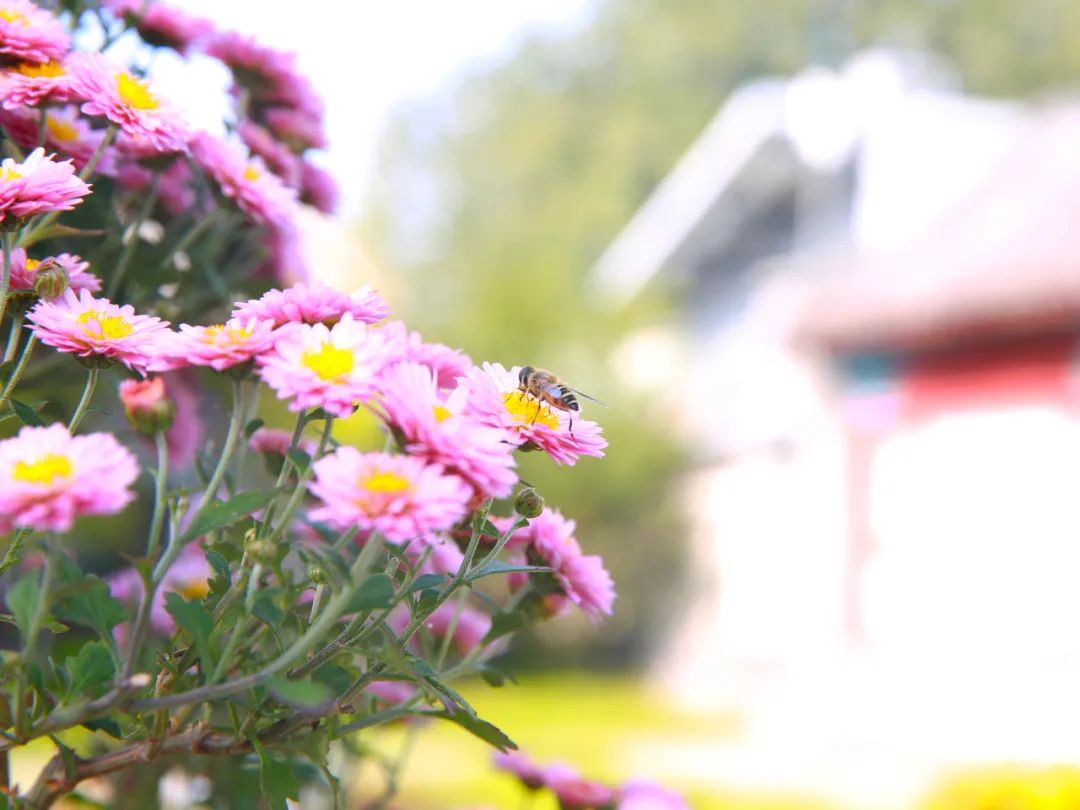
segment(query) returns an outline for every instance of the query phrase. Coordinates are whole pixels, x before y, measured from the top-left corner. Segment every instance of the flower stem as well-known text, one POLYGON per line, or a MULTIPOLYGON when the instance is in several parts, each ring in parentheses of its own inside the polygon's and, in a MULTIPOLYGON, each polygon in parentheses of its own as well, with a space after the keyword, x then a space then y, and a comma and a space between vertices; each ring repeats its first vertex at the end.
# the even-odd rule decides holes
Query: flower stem
POLYGON ((36 333, 31 333, 19 359, 4 387, 0 393, 0 408, 4 407, 10 398, 18 382, 21 378, 26 368, 36 342, 36 333))
POLYGON ((146 193, 141 206, 134 221, 128 225, 122 238, 123 244, 123 250, 110 278, 105 297, 111 299, 120 290, 120 285, 126 274, 137 247, 139 239, 138 232, 143 223, 148 217, 157 199, 160 177, 160 173, 154 172, 150 186, 146 193))
POLYGON ((100 371, 96 368, 89 368, 86 383, 84 387, 82 395, 68 425, 68 429, 71 434, 75 433, 84 416, 92 398, 98 379, 100 371))
POLYGON ((2 274, 0 274, 0 322, 2 322, 8 301, 12 259, 13 241, 14 237, 12 232, 6 230, 2 235, 2 249, 3 253, 2 274))
POLYGON ((23 649, 20 656, 16 695, 16 736, 20 739, 25 739, 30 725, 30 714, 26 705, 27 675, 27 667, 35 653, 39 634, 46 615, 52 585, 54 564, 52 550, 46 547, 44 571, 42 575, 38 600, 27 627, 23 649))
POLYGON ((280 540, 307 490, 307 482, 311 475, 314 460, 322 456, 329 441, 334 419, 332 416, 327 415, 323 431, 318 448, 306 470, 298 476, 297 484, 276 526, 272 531, 269 538, 271 543, 275 543, 280 540))
POLYGON ((15 356, 21 336, 24 321, 21 316, 13 320, 9 333, 8 338, 0 365, 5 365, 11 362, 15 356))

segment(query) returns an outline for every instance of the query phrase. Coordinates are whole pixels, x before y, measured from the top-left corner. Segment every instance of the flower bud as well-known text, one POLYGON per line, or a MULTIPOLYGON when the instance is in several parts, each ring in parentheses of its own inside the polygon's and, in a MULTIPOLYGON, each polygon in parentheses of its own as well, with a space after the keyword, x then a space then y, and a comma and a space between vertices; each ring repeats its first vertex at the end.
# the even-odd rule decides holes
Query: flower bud
POLYGON ((308 577, 311 582, 316 585, 325 584, 330 580, 322 567, 317 565, 311 565, 308 569, 308 577))
POLYGON ((126 380, 119 385, 119 395, 129 422, 136 430, 144 435, 152 436, 159 432, 167 430, 172 424, 175 416, 175 404, 167 395, 163 378, 157 377, 143 380, 126 380))
POLYGON ((38 265, 34 274, 34 291, 38 297, 49 300, 59 297, 70 285, 70 278, 68 273, 62 265, 53 258, 49 258, 44 260, 38 265))
POLYGON ((544 500, 533 488, 529 487, 521 490, 518 494, 515 500, 515 511, 520 515, 526 518, 530 519, 538 517, 544 511, 544 500))

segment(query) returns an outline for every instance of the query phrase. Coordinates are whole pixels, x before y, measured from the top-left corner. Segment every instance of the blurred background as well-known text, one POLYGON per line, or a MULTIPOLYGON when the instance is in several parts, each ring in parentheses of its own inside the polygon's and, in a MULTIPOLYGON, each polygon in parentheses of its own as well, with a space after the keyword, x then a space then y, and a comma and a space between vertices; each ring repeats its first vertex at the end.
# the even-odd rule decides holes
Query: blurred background
MULTIPOLYGON (((614 618, 599 626, 555 621, 512 653, 519 686, 469 692, 476 705, 541 760, 569 759, 597 778, 651 777, 687 793, 696 808, 1080 808, 1080 587, 1080 4, 1072 0, 476 0, 341 4, 189 0, 178 4, 296 52, 326 100, 331 144, 323 162, 344 187, 340 216, 306 222, 307 250, 322 279, 347 289, 372 282, 425 338, 461 347, 476 360, 545 366, 610 407, 585 409, 612 442, 606 459, 557 469, 544 458, 524 458, 521 473, 577 524, 582 546, 603 555, 620 589, 614 618)), ((483 747, 441 730, 422 739, 402 797, 416 806, 516 805, 509 778, 493 776, 483 747)), ((200 83, 162 58, 158 83, 198 120, 216 117, 204 88, 227 79, 207 60, 200 83)), ((406 745, 395 730, 372 744, 406 745)))

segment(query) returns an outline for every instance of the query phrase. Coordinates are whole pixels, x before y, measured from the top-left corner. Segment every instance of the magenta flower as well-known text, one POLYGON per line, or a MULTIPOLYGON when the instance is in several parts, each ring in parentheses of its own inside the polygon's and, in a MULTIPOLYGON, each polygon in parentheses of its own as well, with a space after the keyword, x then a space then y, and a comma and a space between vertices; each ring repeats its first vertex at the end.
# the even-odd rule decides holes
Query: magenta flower
POLYGON ((390 338, 403 346, 404 359, 426 366, 436 374, 439 388, 452 388, 456 386, 459 378, 465 375, 472 366, 472 362, 467 355, 442 344, 432 343, 425 343, 418 332, 408 330, 402 321, 392 321, 382 327, 390 338))
POLYGON ((166 433, 170 470, 183 470, 191 466, 204 439, 205 429, 199 410, 201 399, 197 382, 191 370, 179 370, 168 375, 168 392, 176 407, 175 417, 172 425, 166 433))
POLYGON ((650 781, 641 779, 636 779, 625 784, 619 791, 620 795, 616 806, 617 810, 690 810, 690 806, 681 796, 650 781))
MULTIPOLYGON (((186 160, 173 160, 168 167, 158 173, 158 198, 166 211, 175 216, 192 213, 195 209, 196 195, 191 185, 192 173, 186 160)), ((116 171, 118 183, 127 191, 139 193, 148 190, 153 180, 154 172, 135 162, 123 162, 116 171)), ((103 173, 109 173, 108 168, 102 168, 103 173)))
POLYGON ((506 431, 508 440, 516 446, 536 447, 546 452, 558 463, 574 465, 581 455, 602 457, 607 443, 601 436, 601 428, 595 423, 547 405, 518 389, 518 366, 508 371, 500 364, 484 363, 482 368, 473 368, 467 374, 467 386, 469 390, 469 410, 480 422, 506 431))
POLYGON ((535 554, 539 563, 555 569, 554 576, 568 599, 575 604, 592 619, 599 619, 601 614, 610 615, 615 597, 614 583, 598 555, 584 555, 580 546, 574 536, 575 522, 566 519, 556 510, 545 509, 538 517, 531 520, 526 531, 532 537, 531 552, 535 554))
POLYGON ((12 251, 10 278, 10 288, 13 290, 34 291, 37 273, 41 268, 51 262, 59 266, 67 273, 69 280, 69 288, 77 291, 84 289, 94 293, 101 289, 101 280, 87 271, 90 264, 76 255, 67 253, 41 260, 27 258, 25 249, 17 248, 12 251))
POLYGON ((268 171, 259 159, 247 160, 231 145, 205 132, 200 132, 192 139, 191 146, 193 156, 202 169, 216 181, 223 195, 233 200, 241 210, 257 221, 275 224, 285 224, 291 222, 296 213, 296 192, 288 188, 278 176, 268 171))
POLYGON ((374 323, 387 316, 389 308, 381 297, 369 287, 365 286, 349 295, 316 281, 309 284, 298 283, 285 290, 271 289, 260 298, 239 303, 234 306, 233 318, 254 318, 271 322, 275 328, 291 323, 320 324, 333 327, 347 313, 357 322, 374 323))
POLYGON ((322 128, 321 117, 308 114, 303 108, 282 107, 270 107, 263 114, 267 126, 272 133, 296 152, 302 152, 308 148, 320 149, 327 147, 327 140, 322 128))
POLYGON ((178 112, 168 103, 152 92, 147 83, 99 54, 81 54, 71 60, 70 68, 74 77, 75 94, 87 100, 81 105, 82 112, 91 116, 103 116, 129 137, 146 142, 159 152, 185 151, 190 134, 178 112))
POLYGON ((301 201, 326 214, 332 214, 336 211, 339 200, 339 190, 337 184, 329 172, 306 160, 300 162, 300 195, 301 201))
POLYGON ((234 318, 225 323, 208 326, 195 326, 180 324, 178 332, 174 332, 162 341, 156 368, 175 368, 187 365, 211 367, 218 371, 249 361, 270 350, 274 345, 273 324, 252 318, 245 320, 234 318))
POLYGON ((56 424, 48 427, 23 427, 16 436, 0 442, 0 535, 22 527, 45 531, 65 532, 71 529, 75 518, 84 515, 104 515, 118 513, 135 497, 129 488, 140 472, 133 455, 110 434, 96 433, 72 437, 65 426, 56 424))
POLYGON ((385 339, 378 331, 354 320, 347 312, 334 326, 300 324, 280 331, 273 351, 259 355, 258 360, 261 378, 283 399, 291 399, 290 410, 301 411, 308 408, 321 407, 329 413, 342 417, 350 415, 357 404, 368 401, 376 392, 377 376, 384 366, 395 359, 385 339))
MULTIPOLYGON (((189 600, 203 598, 209 591, 209 581, 212 572, 205 558, 205 552, 198 543, 192 543, 184 548, 165 575, 151 605, 150 623, 152 628, 161 635, 170 635, 175 629, 175 622, 165 608, 167 592, 174 592, 189 600)), ((131 605, 136 605, 142 597, 143 590, 140 575, 132 568, 126 568, 109 577, 108 582, 112 596, 131 605)))
POLYGON ((3 0, 0 4, 0 55, 14 61, 40 63, 60 60, 70 48, 70 38, 64 25, 51 13, 41 8, 29 0, 3 0))
POLYGON ((267 253, 267 259, 255 274, 259 276, 267 276, 282 284, 291 284, 310 281, 311 274, 303 248, 301 233, 294 222, 272 223, 267 229, 264 243, 267 253))
POLYGON ((51 211, 65 211, 73 209, 90 191, 90 186, 77 177, 71 161, 55 162, 52 155, 46 156, 43 149, 37 148, 21 164, 8 157, 0 163, 0 223, 9 216, 19 219, 51 211))
MULTIPOLYGON (((285 456, 291 444, 293 434, 289 431, 265 427, 260 427, 250 436, 249 447, 255 452, 285 456)), ((298 448, 310 456, 314 454, 317 448, 317 442, 310 438, 302 437, 298 443, 298 448)))
POLYGON ((543 768, 530 757, 519 751, 509 751, 507 752, 496 752, 493 757, 495 767, 516 776, 523 785, 531 790, 536 790, 545 786, 545 773, 543 768))
POLYGON ((214 24, 209 20, 191 15, 172 6, 150 0, 104 0, 103 5, 116 16, 123 18, 128 25, 135 27, 142 39, 149 44, 158 47, 170 47, 185 56, 214 33, 214 24))
POLYGON ((442 605, 428 617, 426 625, 435 637, 444 637, 453 624, 452 644, 459 653, 466 654, 477 647, 493 626, 491 618, 487 613, 465 604, 459 610, 457 605, 449 602, 442 605))
POLYGON ((466 480, 482 493, 501 498, 509 494, 516 480, 512 447, 505 442, 505 432, 479 423, 464 412, 466 391, 459 387, 445 397, 438 391, 436 377, 429 368, 414 362, 401 362, 387 369, 382 376, 383 394, 381 404, 384 418, 404 443, 408 452, 444 466, 466 480))
POLYGON ((68 61, 23 62, 0 71, 0 102, 5 109, 13 109, 23 106, 35 107, 43 103, 55 104, 70 101, 78 98, 68 61))
POLYGON ((362 454, 354 448, 345 446, 314 463, 315 479, 309 489, 323 504, 310 512, 311 519, 324 522, 338 530, 352 526, 364 531, 380 532, 390 543, 406 543, 414 538, 434 543, 435 533, 450 528, 465 516, 471 491, 458 477, 446 474, 441 466, 428 464, 421 459, 381 453, 362 454))
POLYGON ((243 119, 236 128, 236 133, 248 148, 252 154, 262 159, 272 172, 278 175, 285 184, 293 188, 300 187, 302 179, 301 160, 265 129, 249 119, 243 119))
POLYGON ((612 789, 599 782, 585 779, 568 766, 562 765, 551 765, 544 770, 545 785, 556 794, 561 810, 584 810, 607 807, 615 802, 616 794, 612 789))
POLYGON ((412 697, 416 691, 416 687, 409 682, 401 681, 390 681, 384 680, 370 682, 364 689, 365 693, 373 695, 381 706, 388 707, 402 703, 412 697))
POLYGON ((130 305, 118 306, 105 299, 96 299, 86 288, 77 292, 68 289, 62 297, 51 301, 41 301, 27 314, 38 340, 61 351, 73 353, 81 357, 95 357, 118 361, 136 371, 145 372, 150 364, 158 359, 160 341, 169 331, 167 323, 153 316, 137 315, 130 305))

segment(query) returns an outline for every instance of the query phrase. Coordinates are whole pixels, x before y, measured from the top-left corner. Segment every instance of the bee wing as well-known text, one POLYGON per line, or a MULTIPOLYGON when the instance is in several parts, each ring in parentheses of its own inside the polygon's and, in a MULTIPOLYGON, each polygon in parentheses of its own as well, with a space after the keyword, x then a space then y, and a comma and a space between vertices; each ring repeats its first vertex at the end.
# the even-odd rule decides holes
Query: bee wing
POLYGON ((583 397, 604 407, 608 407, 606 403, 591 396, 577 389, 570 386, 563 386, 582 397, 583 397))

